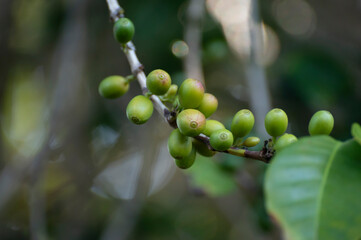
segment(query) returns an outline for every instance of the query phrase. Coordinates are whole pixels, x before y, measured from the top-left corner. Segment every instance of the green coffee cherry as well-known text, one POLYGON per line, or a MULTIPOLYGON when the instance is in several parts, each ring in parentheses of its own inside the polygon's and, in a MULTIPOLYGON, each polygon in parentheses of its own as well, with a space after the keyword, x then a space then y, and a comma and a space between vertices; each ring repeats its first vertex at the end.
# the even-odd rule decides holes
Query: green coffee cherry
POLYGON ((168 73, 163 70, 159 69, 157 69, 148 74, 146 81, 147 88, 148 88, 150 92, 156 95, 161 95, 166 94, 171 85, 171 78, 168 73))
POLYGON ((216 153, 216 152, 209 149, 207 145, 202 142, 198 140, 193 138, 192 141, 193 145, 198 153, 206 157, 211 157, 215 155, 216 153))
POLYGON ((209 137, 210 137, 211 134, 216 131, 221 129, 225 129, 225 127, 221 122, 214 120, 206 120, 206 126, 204 130, 201 132, 205 135, 209 137))
POLYGON ((224 151, 231 147, 233 143, 233 136, 231 132, 225 129, 220 129, 222 130, 218 130, 212 133, 210 137, 210 143, 212 147, 216 150, 220 151, 224 151))
POLYGON ((258 145, 258 144, 260 141, 261 140, 257 137, 248 137, 242 144, 243 146, 248 147, 253 147, 257 145, 258 145))
POLYGON ((180 129, 176 129, 171 132, 171 133, 168 140, 168 150, 171 156, 176 159, 180 159, 186 157, 191 153, 192 147, 192 142, 190 138, 181 134, 179 130, 180 129))
POLYGON ((181 85, 179 91, 179 99, 181 106, 182 106, 187 109, 188 108, 197 108, 201 104, 204 94, 204 88, 201 82, 197 80, 188 78, 181 85))
POLYGON ((268 112, 265 118, 265 127, 268 134, 274 137, 280 136, 281 135, 286 131, 288 124, 288 119, 286 114, 283 110, 276 108, 268 112))
POLYGON ((333 128, 334 124, 334 119, 332 115, 329 111, 322 110, 317 112, 312 116, 312 117, 309 123, 308 129, 309 133, 311 136, 318 135, 329 135, 331 132, 333 128))
POLYGON ((196 151, 194 147, 193 147, 189 155, 183 158, 179 159, 175 159, 176 165, 180 168, 182 169, 186 169, 192 166, 194 163, 196 156, 196 151))
POLYGON ((199 135, 204 129, 206 125, 206 120, 204 116, 200 111, 193 109, 186 109, 179 113, 176 120, 178 128, 179 128, 180 132, 184 135, 193 137, 199 135))
POLYGON ((114 36, 116 40, 120 43, 124 44, 131 40, 133 38, 134 32, 134 26, 132 22, 132 21, 127 18, 121 18, 115 22, 113 29, 114 36))
POLYGON ((254 125, 255 120, 253 115, 251 111, 247 109, 243 109, 239 111, 238 111, 233 118, 231 125, 231 131, 235 139, 236 138, 241 138, 245 136, 250 133, 254 125))
POLYGON ((127 116, 130 121, 138 125, 143 124, 148 121, 148 119, 152 116, 153 110, 153 105, 150 99, 142 95, 138 95, 131 100, 128 105, 126 111, 127 116))
POLYGON ((205 93, 202 100, 200 106, 199 104, 198 110, 204 114, 206 118, 210 117, 217 109, 218 105, 218 101, 216 97, 213 95, 209 93, 205 93))
POLYGON ((106 98, 112 99, 117 98, 123 95, 127 92, 129 88, 129 84, 127 80, 123 77, 121 76, 109 76, 101 81, 101 82, 98 89, 100 95, 106 98))
POLYGON ((279 151, 280 150, 292 143, 296 141, 297 141, 297 137, 292 134, 288 134, 286 133, 280 137, 277 141, 274 147, 274 149, 279 151))
POLYGON ((178 90, 178 86, 176 84, 172 84, 169 88, 167 92, 164 96, 164 98, 165 98, 172 101, 173 102, 176 96, 178 90))

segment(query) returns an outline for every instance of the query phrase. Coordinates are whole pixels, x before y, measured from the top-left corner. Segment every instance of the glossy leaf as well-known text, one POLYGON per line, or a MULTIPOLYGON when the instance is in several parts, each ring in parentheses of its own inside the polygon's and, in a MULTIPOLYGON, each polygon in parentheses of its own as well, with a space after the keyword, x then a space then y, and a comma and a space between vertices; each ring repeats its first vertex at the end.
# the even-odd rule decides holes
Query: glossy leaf
POLYGON ((289 239, 296 240, 312 240, 325 239, 329 240, 348 239, 361 239, 361 163, 360 159, 361 153, 361 146, 353 140, 343 143, 326 136, 305 137, 277 154, 276 154, 266 174, 266 197, 268 210, 280 223, 289 239))

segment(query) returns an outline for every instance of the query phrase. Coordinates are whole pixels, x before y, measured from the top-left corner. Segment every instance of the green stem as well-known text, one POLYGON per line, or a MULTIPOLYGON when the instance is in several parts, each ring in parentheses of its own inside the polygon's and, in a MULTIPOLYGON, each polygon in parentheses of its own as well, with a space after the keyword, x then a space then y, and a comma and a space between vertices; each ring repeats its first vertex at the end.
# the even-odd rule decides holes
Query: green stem
POLYGON ((237 149, 231 148, 227 150, 228 153, 234 155, 238 156, 245 157, 245 154, 246 150, 244 149, 237 149))
POLYGON ((277 139, 276 137, 272 137, 272 141, 274 145, 275 144, 277 139))
POLYGON ((129 75, 125 77, 125 78, 128 84, 129 83, 133 81, 136 80, 136 77, 133 75, 129 75))
POLYGON ((237 138, 235 141, 234 146, 239 147, 241 146, 243 142, 243 138, 237 138))
POLYGON ((149 91, 144 94, 147 98, 150 98, 152 95, 153 94, 149 91))

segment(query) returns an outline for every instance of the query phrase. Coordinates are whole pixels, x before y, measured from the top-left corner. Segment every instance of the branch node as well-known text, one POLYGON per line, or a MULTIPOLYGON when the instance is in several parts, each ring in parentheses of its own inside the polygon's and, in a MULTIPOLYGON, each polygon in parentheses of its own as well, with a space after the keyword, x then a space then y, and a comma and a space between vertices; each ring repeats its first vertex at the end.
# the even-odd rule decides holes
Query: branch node
POLYGON ((119 6, 119 7, 110 12, 110 19, 114 22, 118 20, 119 19, 124 17, 124 10, 123 8, 119 6))
POLYGON ((131 50, 136 51, 136 48, 133 42, 129 41, 126 45, 127 48, 131 50))
POLYGON ((146 95, 150 92, 149 91, 146 87, 143 87, 142 90, 143 95, 148 96, 146 95))
POLYGON ((139 63, 139 65, 134 66, 134 68, 132 69, 132 73, 135 77, 137 75, 144 70, 144 66, 143 65, 139 63))

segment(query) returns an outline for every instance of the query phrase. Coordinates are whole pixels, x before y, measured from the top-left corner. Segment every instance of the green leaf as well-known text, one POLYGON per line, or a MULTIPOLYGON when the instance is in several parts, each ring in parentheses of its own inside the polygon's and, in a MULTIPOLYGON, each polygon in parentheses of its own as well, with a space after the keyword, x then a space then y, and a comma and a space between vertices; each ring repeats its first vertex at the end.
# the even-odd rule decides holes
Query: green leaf
POLYGON ((361 144, 361 127, 358 123, 354 123, 352 126, 351 131, 351 133, 355 140, 360 144, 361 144))
POLYGON ((234 179, 231 175, 226 172, 221 170, 217 164, 210 158, 202 157, 204 156, 197 155, 196 161, 195 161, 194 165, 185 172, 190 176, 192 186, 200 188, 208 194, 212 196, 220 196, 228 194, 236 190, 237 185, 234 179))
POLYGON ((268 210, 280 223, 289 239, 296 240, 317 240, 361 239, 361 233, 361 146, 353 140, 342 143, 327 136, 304 137, 277 154, 274 158, 266 174, 265 182, 266 200, 268 210))

